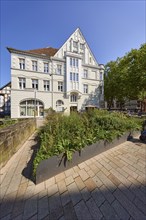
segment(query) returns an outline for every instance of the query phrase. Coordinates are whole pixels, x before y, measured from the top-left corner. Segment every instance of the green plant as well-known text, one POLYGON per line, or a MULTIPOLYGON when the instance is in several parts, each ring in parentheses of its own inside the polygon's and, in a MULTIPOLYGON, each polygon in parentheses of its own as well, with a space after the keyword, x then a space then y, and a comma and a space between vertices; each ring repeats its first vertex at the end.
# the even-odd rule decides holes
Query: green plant
POLYGON ((124 132, 134 130, 141 129, 142 120, 131 117, 129 118, 121 113, 115 112, 111 113, 107 111, 99 110, 93 110, 81 114, 73 113, 69 116, 65 116, 60 114, 58 114, 53 111, 49 112, 46 118, 46 125, 40 130, 39 135, 41 142, 40 148, 37 153, 36 157, 33 164, 34 169, 33 172, 35 176, 35 174, 37 167, 40 161, 48 158, 54 155, 59 155, 62 153, 64 160, 72 161, 72 156, 75 151, 80 151, 85 147, 97 141, 103 140, 107 142, 110 142, 116 138, 121 136, 124 132))

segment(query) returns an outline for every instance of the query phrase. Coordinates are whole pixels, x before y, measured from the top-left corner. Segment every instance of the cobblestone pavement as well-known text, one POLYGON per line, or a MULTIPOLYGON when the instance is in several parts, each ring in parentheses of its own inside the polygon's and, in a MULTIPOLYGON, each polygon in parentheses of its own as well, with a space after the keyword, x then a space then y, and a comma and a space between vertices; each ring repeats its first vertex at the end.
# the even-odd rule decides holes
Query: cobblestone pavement
POLYGON ((0 219, 5 220, 28 220, 42 220, 40 219, 49 220, 78 220, 89 220, 93 219, 98 220, 114 220, 116 219, 131 220, 135 219, 140 220, 146 220, 146 145, 139 142, 138 139, 133 142, 126 142, 118 146, 92 158, 70 169, 51 178, 44 182, 37 185, 24 176, 29 176, 29 172, 23 176, 22 172, 29 162, 33 151, 33 146, 35 145, 34 134, 15 155, 11 159, 4 168, 1 169, 0 178, 1 189, 0 193, 1 199, 1 214, 0 219))

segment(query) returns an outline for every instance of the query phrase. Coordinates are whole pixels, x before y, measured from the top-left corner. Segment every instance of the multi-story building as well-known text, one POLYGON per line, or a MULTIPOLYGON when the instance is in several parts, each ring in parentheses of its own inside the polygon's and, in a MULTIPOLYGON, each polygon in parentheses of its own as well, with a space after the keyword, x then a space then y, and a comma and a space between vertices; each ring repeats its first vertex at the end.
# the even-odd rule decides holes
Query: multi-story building
POLYGON ((8 83, 0 88, 0 116, 10 115, 10 106, 11 90, 11 82, 8 83))
POLYGON ((37 117, 42 117, 45 109, 52 108, 57 111, 63 111, 69 114, 71 110, 82 111, 87 107, 94 106, 98 108, 103 107, 103 88, 104 66, 97 63, 97 62, 92 52, 79 28, 76 29, 76 30, 60 48, 61 49, 55 49, 50 47, 32 50, 20 50, 11 48, 7 48, 11 55, 11 118, 28 117, 34 117, 34 112, 37 117))

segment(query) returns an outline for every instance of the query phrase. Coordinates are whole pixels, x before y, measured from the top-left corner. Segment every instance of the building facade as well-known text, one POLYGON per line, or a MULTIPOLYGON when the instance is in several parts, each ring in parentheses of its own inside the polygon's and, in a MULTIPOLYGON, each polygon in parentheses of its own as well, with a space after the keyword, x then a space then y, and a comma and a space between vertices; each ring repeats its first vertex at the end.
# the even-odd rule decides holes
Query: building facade
POLYGON ((98 64, 86 41, 79 28, 76 29, 76 30, 61 47, 60 49, 55 49, 51 47, 24 51, 11 48, 7 48, 11 55, 11 118, 32 117, 35 115, 37 117, 43 117, 45 109, 52 108, 56 111, 61 111, 68 114, 72 111, 82 111, 89 106, 93 106, 98 108, 102 108, 104 103, 103 96, 103 89, 104 67, 103 65, 98 64))
POLYGON ((1 117, 8 115, 10 115, 11 97, 11 82, 8 83, 2 87, 0 89, 0 117, 3 116, 1 117))

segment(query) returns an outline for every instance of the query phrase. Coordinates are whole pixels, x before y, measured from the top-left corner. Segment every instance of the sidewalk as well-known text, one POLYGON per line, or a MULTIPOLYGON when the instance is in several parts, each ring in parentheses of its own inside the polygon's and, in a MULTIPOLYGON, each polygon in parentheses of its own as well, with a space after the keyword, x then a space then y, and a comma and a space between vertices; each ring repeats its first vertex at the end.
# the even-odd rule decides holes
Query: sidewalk
POLYGON ((126 142, 120 145, 86 161, 64 172, 57 175, 38 185, 36 185, 29 179, 24 176, 30 176, 29 169, 23 176, 22 174, 30 161, 36 142, 35 138, 36 134, 33 134, 20 150, 17 152, 0 172, 0 192, 1 202, 0 219, 5 220, 28 220, 54 219, 63 220, 72 220, 76 219, 83 220, 99 219, 104 220, 112 220, 116 219, 131 220, 135 219, 140 220, 146 220, 146 145, 139 142, 138 139, 133 142, 126 142))

